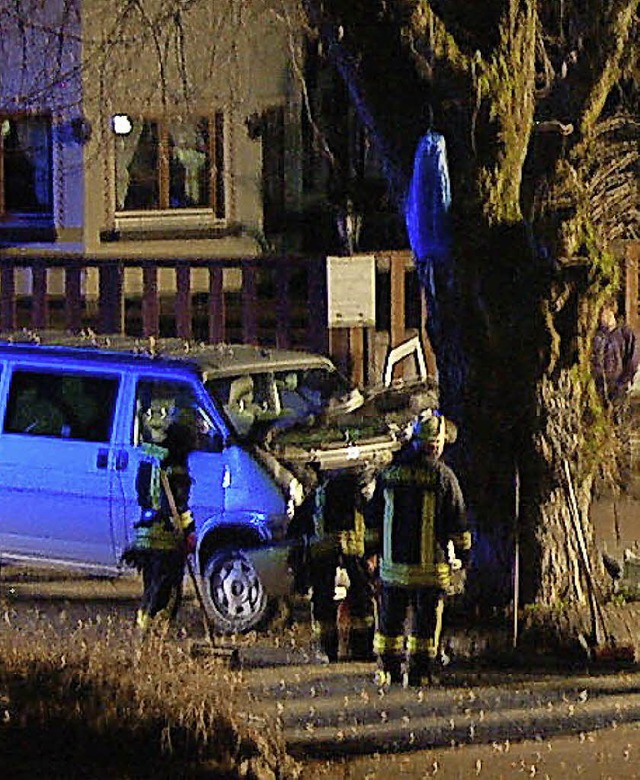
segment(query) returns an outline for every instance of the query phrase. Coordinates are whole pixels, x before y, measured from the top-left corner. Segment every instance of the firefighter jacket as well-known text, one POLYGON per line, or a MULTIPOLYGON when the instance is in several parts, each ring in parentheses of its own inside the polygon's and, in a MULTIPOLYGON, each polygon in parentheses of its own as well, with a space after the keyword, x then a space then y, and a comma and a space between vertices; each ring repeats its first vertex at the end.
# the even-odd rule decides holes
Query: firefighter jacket
POLYGON ((448 544, 451 540, 459 557, 466 558, 471 546, 471 536, 468 530, 465 505, 461 489, 454 473, 443 461, 429 461, 425 455, 408 445, 399 452, 392 463, 379 473, 374 499, 377 522, 381 529, 380 577, 383 583, 396 586, 429 587, 448 590, 451 584, 451 567, 447 558, 448 544))
POLYGON ((363 475, 359 470, 339 470, 323 473, 315 493, 315 502, 313 510, 313 518, 315 542, 312 546, 312 555, 334 552, 362 557, 367 550, 371 534, 365 523, 365 508, 366 500, 363 494, 363 475))
POLYGON ((174 456, 165 448, 152 444, 143 444, 141 448, 143 453, 136 478, 136 486, 139 504, 141 508, 141 518, 135 525, 135 540, 134 545, 135 549, 172 550, 180 546, 187 535, 194 531, 194 521, 188 506, 191 482, 186 455, 174 456), (176 526, 176 519, 172 518, 171 508, 160 478, 161 470, 166 473, 178 514, 177 522, 179 530, 176 526))

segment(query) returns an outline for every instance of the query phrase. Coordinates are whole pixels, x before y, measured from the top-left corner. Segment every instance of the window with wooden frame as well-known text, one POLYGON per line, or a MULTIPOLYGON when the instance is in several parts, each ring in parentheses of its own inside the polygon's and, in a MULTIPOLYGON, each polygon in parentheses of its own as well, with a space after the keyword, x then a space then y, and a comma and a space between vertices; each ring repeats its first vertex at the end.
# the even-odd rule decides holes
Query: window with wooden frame
POLYGON ((187 209, 211 210, 215 219, 223 220, 226 214, 225 171, 225 125, 223 112, 219 111, 211 115, 176 119, 131 118, 119 114, 119 122, 113 124, 115 139, 116 212, 145 212, 187 209))
POLYGON ((51 118, 46 116, 16 115, 17 116, 0 115, 0 214, 3 218, 12 217, 52 217, 53 207, 52 147, 51 118))

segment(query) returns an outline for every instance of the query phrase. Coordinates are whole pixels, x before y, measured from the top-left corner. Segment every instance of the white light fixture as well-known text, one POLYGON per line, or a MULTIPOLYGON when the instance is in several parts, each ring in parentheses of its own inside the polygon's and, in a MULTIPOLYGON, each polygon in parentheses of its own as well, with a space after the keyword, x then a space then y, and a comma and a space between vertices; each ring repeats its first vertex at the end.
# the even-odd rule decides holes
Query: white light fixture
POLYGON ((114 134, 123 136, 127 135, 132 131, 133 125, 131 118, 126 114, 115 114, 112 118, 112 127, 114 134))

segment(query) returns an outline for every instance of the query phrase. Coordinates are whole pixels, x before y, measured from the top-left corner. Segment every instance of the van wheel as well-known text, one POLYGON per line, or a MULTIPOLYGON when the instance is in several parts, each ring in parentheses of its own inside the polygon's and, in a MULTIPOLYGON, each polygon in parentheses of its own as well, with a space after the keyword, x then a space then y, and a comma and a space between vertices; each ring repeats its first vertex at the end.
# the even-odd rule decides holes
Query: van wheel
POLYGON ((258 627, 265 617, 268 603, 266 591, 257 571, 250 560, 239 551, 230 549, 217 550, 208 558, 203 569, 204 598, 209 618, 217 629, 226 633, 243 633, 258 627))

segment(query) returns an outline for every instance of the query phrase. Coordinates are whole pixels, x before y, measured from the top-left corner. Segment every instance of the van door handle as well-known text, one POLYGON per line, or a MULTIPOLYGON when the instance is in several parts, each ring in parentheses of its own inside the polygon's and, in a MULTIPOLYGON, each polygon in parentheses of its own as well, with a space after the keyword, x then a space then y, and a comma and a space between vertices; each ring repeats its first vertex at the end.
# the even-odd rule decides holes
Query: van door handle
POLYGON ((108 449, 99 449, 97 454, 96 465, 97 469, 106 469, 108 465, 109 453, 108 449))
POLYGON ((116 453, 115 464, 115 471, 122 471, 126 469, 128 465, 129 455, 126 450, 122 449, 116 453))

